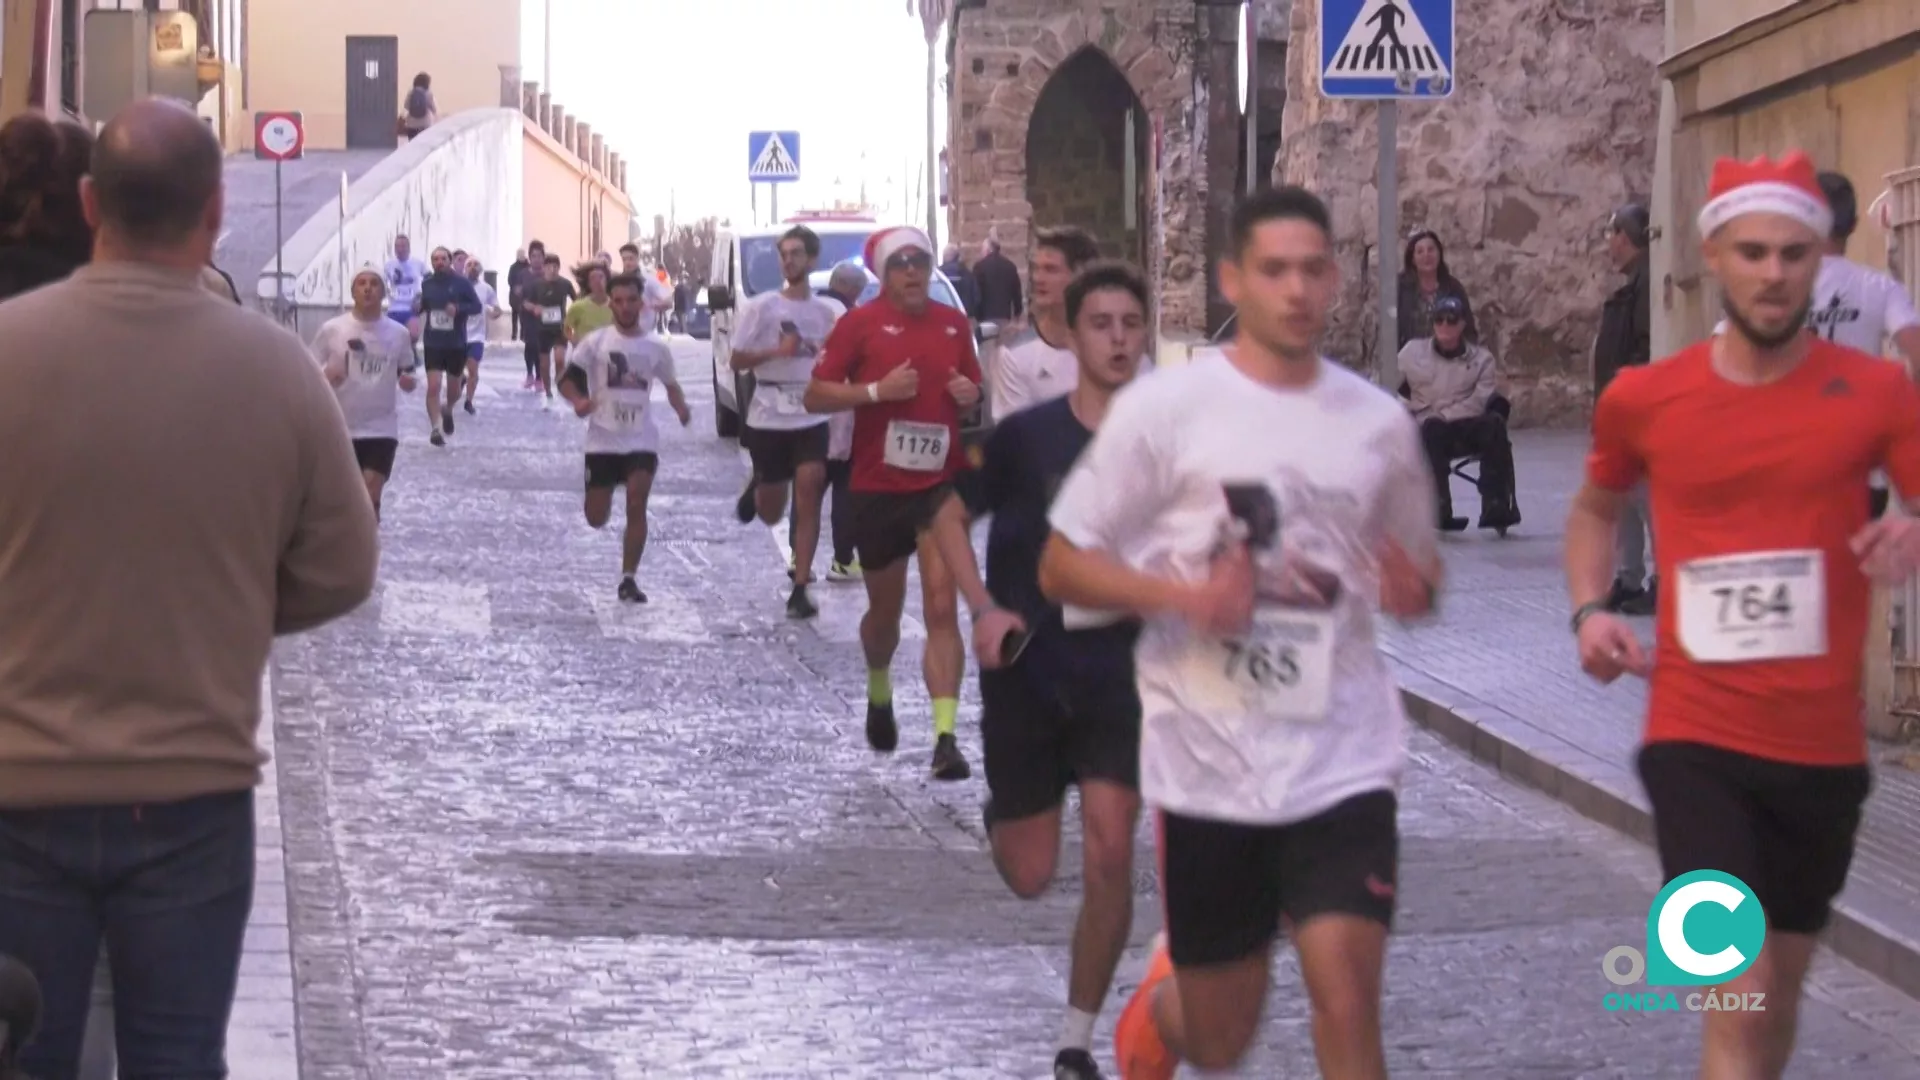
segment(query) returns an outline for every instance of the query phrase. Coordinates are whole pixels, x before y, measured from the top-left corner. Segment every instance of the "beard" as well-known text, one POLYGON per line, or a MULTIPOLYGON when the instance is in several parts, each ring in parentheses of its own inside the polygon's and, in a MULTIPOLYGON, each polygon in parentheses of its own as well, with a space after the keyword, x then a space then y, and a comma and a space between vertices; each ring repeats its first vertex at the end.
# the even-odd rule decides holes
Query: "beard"
POLYGON ((1811 304, 1811 298, 1804 302, 1793 318, 1789 320, 1784 328, 1775 332, 1766 332, 1757 327, 1733 305, 1729 299, 1723 297, 1722 306, 1730 325, 1751 343, 1762 350, 1772 350, 1780 348, 1791 342, 1804 331, 1811 304))

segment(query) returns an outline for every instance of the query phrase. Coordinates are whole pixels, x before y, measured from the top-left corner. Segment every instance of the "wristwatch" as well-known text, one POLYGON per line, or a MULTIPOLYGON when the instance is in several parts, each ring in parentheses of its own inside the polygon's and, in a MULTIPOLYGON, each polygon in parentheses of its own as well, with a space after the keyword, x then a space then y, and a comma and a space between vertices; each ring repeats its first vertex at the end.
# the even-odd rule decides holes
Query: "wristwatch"
POLYGON ((1593 615, 1607 610, 1605 600, 1594 600, 1581 605, 1573 612, 1570 621, 1570 627, 1573 633, 1578 634, 1585 621, 1593 615))

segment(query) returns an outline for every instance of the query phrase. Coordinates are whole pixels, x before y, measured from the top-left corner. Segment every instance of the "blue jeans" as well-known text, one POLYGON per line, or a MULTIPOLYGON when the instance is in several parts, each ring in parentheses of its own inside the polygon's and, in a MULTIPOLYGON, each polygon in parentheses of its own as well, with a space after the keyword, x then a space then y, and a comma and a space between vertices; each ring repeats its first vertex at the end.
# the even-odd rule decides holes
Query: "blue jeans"
POLYGON ((46 1008, 40 1033, 19 1064, 35 1080, 75 1080, 99 949, 106 945, 112 970, 120 1080, 225 1080, 225 1040, 252 901, 255 870, 254 794, 251 790, 154 805, 0 811, 0 951, 24 962, 41 981, 46 1008))

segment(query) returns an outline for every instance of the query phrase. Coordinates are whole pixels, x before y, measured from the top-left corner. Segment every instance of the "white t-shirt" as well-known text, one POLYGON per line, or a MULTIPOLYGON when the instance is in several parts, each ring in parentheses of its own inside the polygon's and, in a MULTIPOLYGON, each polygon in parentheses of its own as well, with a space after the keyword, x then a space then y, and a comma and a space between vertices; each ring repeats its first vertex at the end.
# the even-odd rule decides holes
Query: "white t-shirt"
POLYGON ((585 453, 617 453, 658 452, 659 428, 651 408, 652 388, 657 383, 678 385, 672 355, 666 344, 648 335, 625 336, 617 327, 606 327, 591 333, 567 353, 567 366, 581 369, 586 375, 589 396, 597 405, 589 415, 584 445, 585 453))
POLYGON ((1414 422, 1399 401, 1352 372, 1328 360, 1312 387, 1286 392, 1249 380, 1223 355, 1140 377, 1122 391, 1056 498, 1051 525, 1073 544, 1114 554, 1147 573, 1193 582, 1204 578, 1216 547, 1234 526, 1228 500, 1252 500, 1278 541, 1255 555, 1263 597, 1297 596, 1302 570, 1338 577, 1339 587, 1332 607, 1262 599, 1245 645, 1204 638, 1179 619, 1150 619, 1137 648, 1137 674, 1144 712, 1140 758, 1142 795, 1148 804, 1182 814, 1248 824, 1286 824, 1311 817, 1356 794, 1394 787, 1403 768, 1405 719, 1397 688, 1375 641, 1376 545, 1391 537, 1419 561, 1437 552, 1433 483, 1414 422), (1303 694, 1316 671, 1327 697, 1301 715, 1303 694), (1306 675, 1274 690, 1276 664, 1306 675), (1259 668, 1265 691, 1250 678, 1255 650, 1265 653, 1259 668))
POLYGON ((995 423, 1023 410, 1070 393, 1078 383, 1078 359, 1069 349, 1051 344, 1031 326, 1002 343, 997 352, 990 375, 992 390, 989 414, 995 423))
POLYGON ((469 279, 481 304, 481 311, 466 320, 468 344, 484 344, 487 340, 491 312, 497 305, 497 296, 494 288, 483 279, 469 279))
POLYGON ((404 260, 392 257, 385 262, 384 272, 388 294, 388 309, 410 314, 428 271, 427 265, 415 256, 404 260))
MULTIPOLYGON (((849 461, 851 456, 854 424, 854 410, 843 410, 828 414, 829 432, 829 459, 833 461, 849 461)), ((836 320, 850 309, 838 296, 825 295, 818 298, 834 310, 836 320)))
POLYGON ((643 275, 643 309, 640 316, 639 325, 642 333, 650 333, 655 330, 663 313, 671 311, 672 301, 672 289, 655 276, 643 275))
POLYGON ((1889 336, 1920 324, 1920 318, 1906 290, 1889 275, 1836 255, 1823 256, 1815 283, 1809 320, 1818 337, 1874 355, 1882 354, 1889 336))
POLYGON ((823 344, 840 314, 836 306, 817 296, 794 300, 775 292, 761 294, 746 302, 734 333, 733 347, 758 352, 777 348, 786 326, 792 325, 801 342, 793 357, 771 360, 752 369, 756 388, 747 414, 747 426, 762 431, 802 431, 828 422, 827 415, 808 413, 801 402, 823 344))
POLYGON ((334 389, 352 438, 398 438, 397 379, 400 374, 414 371, 415 356, 408 330, 386 317, 363 323, 351 311, 328 320, 319 330, 310 348, 323 370, 346 370, 346 381, 334 389))

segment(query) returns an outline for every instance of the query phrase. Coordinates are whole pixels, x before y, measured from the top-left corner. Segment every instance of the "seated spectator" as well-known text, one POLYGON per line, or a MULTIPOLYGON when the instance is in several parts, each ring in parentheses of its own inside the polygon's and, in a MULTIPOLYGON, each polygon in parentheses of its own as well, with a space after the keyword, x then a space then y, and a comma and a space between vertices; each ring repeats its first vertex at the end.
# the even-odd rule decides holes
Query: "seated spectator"
POLYGON ((1519 523, 1511 447, 1507 430, 1508 402, 1496 393, 1496 363, 1490 351, 1465 339, 1467 311, 1459 298, 1443 295, 1433 303, 1431 336, 1409 341, 1398 356, 1404 381, 1402 389, 1418 422, 1435 479, 1440 529, 1457 532, 1467 528, 1467 519, 1453 516, 1450 484, 1452 460, 1474 454, 1480 457, 1481 528, 1503 530, 1519 523))

